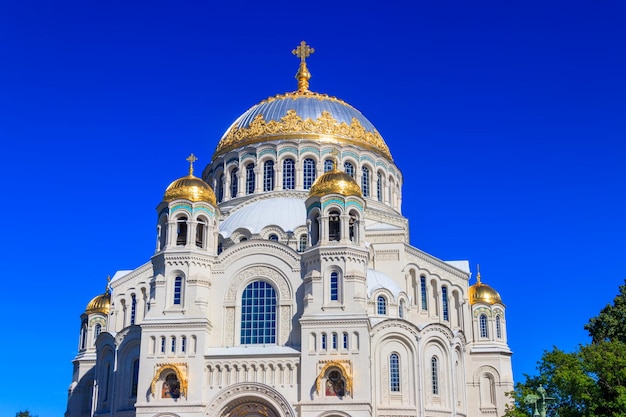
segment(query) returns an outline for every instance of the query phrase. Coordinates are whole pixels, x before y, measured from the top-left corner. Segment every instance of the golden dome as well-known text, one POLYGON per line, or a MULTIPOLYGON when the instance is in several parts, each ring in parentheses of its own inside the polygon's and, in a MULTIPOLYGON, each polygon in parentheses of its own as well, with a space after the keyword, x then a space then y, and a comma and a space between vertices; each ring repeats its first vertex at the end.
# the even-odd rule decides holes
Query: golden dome
POLYGON ((86 314, 101 313, 105 315, 109 313, 110 307, 110 293, 107 289, 107 292, 103 294, 97 296, 92 299, 88 304, 85 311, 86 314))
POLYGON ((494 289, 488 285, 482 283, 480 279, 480 272, 477 273, 477 282, 469 288, 469 301, 471 306, 478 303, 484 303, 492 305, 497 303, 502 304, 502 300, 500 294, 494 289))
POLYGON ((225 133, 218 144, 213 156, 213 160, 233 150, 250 145, 280 140, 311 140, 323 143, 342 144, 352 145, 372 151, 390 160, 392 159, 388 146, 371 122, 360 112, 349 104, 335 97, 315 92, 309 90, 309 80, 311 75, 306 65, 305 58, 315 51, 303 42, 291 52, 302 60, 296 78, 298 82, 298 90, 271 97, 253 106, 240 116, 225 133))
POLYGON ((343 195, 344 196, 357 196, 362 198, 362 194, 360 186, 356 182, 350 175, 335 168, 334 169, 321 175, 313 184, 309 192, 309 196, 321 196, 334 193, 343 195))
POLYGON ((217 206, 215 193, 209 185, 201 179, 193 175, 193 163, 198 159, 192 154, 187 159, 190 163, 189 175, 178 179, 172 182, 167 188, 162 201, 169 202, 178 199, 185 199, 194 202, 206 202, 214 206, 217 206))

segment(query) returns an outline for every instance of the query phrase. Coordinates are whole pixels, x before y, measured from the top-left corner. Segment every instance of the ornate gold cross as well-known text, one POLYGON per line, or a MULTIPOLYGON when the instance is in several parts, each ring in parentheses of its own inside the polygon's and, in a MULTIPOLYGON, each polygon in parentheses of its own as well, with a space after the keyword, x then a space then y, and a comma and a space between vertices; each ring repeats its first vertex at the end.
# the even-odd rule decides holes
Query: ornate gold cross
POLYGON ((292 50, 292 54, 293 54, 300 58, 302 63, 304 63, 306 58, 308 57, 315 52, 314 48, 312 48, 303 40, 298 47, 292 50))
POLYGON ((192 152, 189 157, 185 159, 190 163, 189 174, 190 176, 193 175, 193 163, 198 159, 192 152))

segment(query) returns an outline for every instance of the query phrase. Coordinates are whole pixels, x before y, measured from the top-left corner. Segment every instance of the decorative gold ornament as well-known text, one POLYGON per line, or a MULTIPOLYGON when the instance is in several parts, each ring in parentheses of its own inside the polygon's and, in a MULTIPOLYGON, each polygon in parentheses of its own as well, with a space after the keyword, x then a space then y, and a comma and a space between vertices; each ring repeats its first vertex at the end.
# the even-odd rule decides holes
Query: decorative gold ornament
POLYGON ((156 385, 158 381, 161 377, 167 371, 172 371, 176 376, 179 382, 180 386, 180 392, 182 396, 187 396, 188 382, 186 376, 186 372, 187 368, 186 364, 180 363, 176 364, 162 364, 155 372, 153 379, 151 383, 151 393, 153 397, 156 395, 156 385))
POLYGON ((298 71, 295 77, 298 81, 298 91, 308 91, 309 83, 309 79, 312 77, 306 65, 306 58, 316 51, 312 48, 303 40, 298 47, 293 50, 292 49, 292 53, 301 59, 300 66, 298 71))
POLYGON ((304 119, 297 115, 296 111, 292 109, 287 111, 280 121, 274 120, 266 121, 262 114, 257 115, 247 127, 240 127, 236 124, 232 126, 230 130, 219 143, 214 155, 214 159, 218 156, 240 147, 273 140, 305 138, 310 139, 316 139, 323 142, 343 142, 368 149, 374 152, 378 153, 391 160, 391 155, 389 149, 379 133, 375 130, 371 132, 366 130, 356 118, 352 118, 350 126, 344 122, 339 122, 325 109, 315 121, 310 118, 304 119))
MULTIPOLYGON (((324 365, 320 371, 316 379, 316 390, 318 394, 320 392, 322 380, 323 380, 327 371, 331 368, 335 368, 339 370, 345 380, 345 389, 347 393, 352 394, 353 381, 353 377, 346 367, 346 361, 333 360, 326 363, 324 365)), ((349 365, 349 361, 347 364, 349 365)))

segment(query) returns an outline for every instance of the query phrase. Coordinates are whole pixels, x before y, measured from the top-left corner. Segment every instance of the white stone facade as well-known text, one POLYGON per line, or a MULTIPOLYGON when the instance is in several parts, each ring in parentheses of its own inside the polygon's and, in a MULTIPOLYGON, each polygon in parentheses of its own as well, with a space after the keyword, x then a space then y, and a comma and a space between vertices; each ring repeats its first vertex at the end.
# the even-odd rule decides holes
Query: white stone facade
POLYGON ((445 262, 410 245, 407 219, 401 215, 402 175, 391 159, 355 142, 327 141, 306 136, 277 140, 263 140, 216 156, 201 175, 217 194, 217 208, 208 202, 183 199, 162 202, 158 207, 156 246, 153 258, 133 271, 120 271, 112 278, 109 313, 85 311, 65 417, 115 416, 246 417, 369 417, 502 416, 507 399, 504 394, 513 389, 511 354, 507 342, 505 306, 500 303, 469 303, 469 264, 463 261, 445 262), (363 191, 363 196, 335 194, 311 196, 304 175, 314 165, 315 179, 323 175, 331 154, 338 150, 339 167, 353 170, 353 178, 363 191), (283 167, 293 164, 293 187, 286 182, 283 167), (273 162, 273 172, 265 162, 273 162))

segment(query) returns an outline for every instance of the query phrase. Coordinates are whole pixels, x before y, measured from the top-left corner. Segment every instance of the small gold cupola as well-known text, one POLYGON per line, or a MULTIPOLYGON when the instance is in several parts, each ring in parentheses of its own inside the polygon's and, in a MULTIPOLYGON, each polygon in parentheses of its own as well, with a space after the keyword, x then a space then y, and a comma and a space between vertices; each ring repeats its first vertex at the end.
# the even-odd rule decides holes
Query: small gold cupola
MULTIPOLYGON (((350 175, 337 169, 337 159, 335 159, 333 169, 325 173, 318 178, 311 187, 309 193, 309 197, 314 196, 320 197, 329 194, 339 194, 345 196, 357 196, 362 198, 362 192, 360 187, 350 175)), ((333 155, 337 156, 339 151, 333 151, 333 155)))
POLYGON ((178 199, 185 199, 194 202, 206 202, 214 206, 217 206, 215 193, 209 185, 201 179, 193 175, 193 164, 197 159, 193 153, 186 159, 190 164, 189 171, 189 175, 178 179, 172 182, 167 188, 162 201, 169 202, 178 199))
POLYGON ((476 275, 477 282, 469 287, 469 301, 471 306, 478 303, 484 303, 492 305, 495 304, 503 304, 500 294, 494 289, 488 285, 481 282, 481 278, 480 271, 478 266, 477 277, 476 275))
POLYGON ((86 315, 97 313, 108 314, 110 310, 111 299, 110 294, 110 275, 107 279, 107 284, 106 289, 104 293, 93 298, 88 304, 85 311, 86 315))

